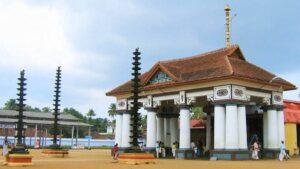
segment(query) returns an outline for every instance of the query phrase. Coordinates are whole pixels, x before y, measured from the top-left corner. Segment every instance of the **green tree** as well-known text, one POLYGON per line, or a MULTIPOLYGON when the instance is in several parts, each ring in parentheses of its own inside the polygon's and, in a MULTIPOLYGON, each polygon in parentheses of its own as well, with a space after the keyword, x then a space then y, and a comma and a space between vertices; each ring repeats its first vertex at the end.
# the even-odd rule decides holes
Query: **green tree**
POLYGON ((51 112, 51 108, 47 107, 43 107, 42 110, 42 112, 50 113, 51 112))
POLYGON ((15 99, 9 99, 4 105, 3 109, 6 110, 16 110, 17 108, 17 104, 15 99))
POLYGON ((110 104, 109 108, 108 113, 108 114, 111 118, 112 116, 113 122, 114 120, 117 112, 116 108, 116 105, 117 104, 114 103, 110 104))
POLYGON ((89 116, 89 121, 91 121, 92 117, 96 115, 93 109, 89 109, 88 113, 87 114, 88 118, 89 116))
POLYGON ((26 105, 25 108, 26 111, 37 112, 41 112, 41 110, 39 108, 35 107, 31 107, 30 105, 26 105))
POLYGON ((203 110, 203 108, 201 107, 196 107, 198 106, 194 107, 193 107, 191 111, 192 111, 192 113, 191 118, 194 119, 202 119, 204 115, 203 110))
POLYGON ((63 113, 70 114, 78 118, 82 121, 83 121, 84 117, 80 112, 73 108, 65 108, 64 110, 63 108, 63 113))

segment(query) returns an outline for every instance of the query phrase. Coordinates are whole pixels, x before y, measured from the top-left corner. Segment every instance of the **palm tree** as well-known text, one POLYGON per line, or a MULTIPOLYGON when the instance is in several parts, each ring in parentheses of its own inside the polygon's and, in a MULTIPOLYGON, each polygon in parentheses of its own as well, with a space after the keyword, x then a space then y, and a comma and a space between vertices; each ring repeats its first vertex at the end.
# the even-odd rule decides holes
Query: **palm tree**
POLYGON ((89 109, 88 113, 87 114, 88 118, 89 116, 89 121, 91 121, 92 117, 96 115, 93 109, 89 109))
POLYGON ((111 118, 112 116, 113 122, 114 120, 117 112, 116 108, 116 105, 117 104, 114 103, 110 104, 109 108, 108 113, 108 114, 111 118))

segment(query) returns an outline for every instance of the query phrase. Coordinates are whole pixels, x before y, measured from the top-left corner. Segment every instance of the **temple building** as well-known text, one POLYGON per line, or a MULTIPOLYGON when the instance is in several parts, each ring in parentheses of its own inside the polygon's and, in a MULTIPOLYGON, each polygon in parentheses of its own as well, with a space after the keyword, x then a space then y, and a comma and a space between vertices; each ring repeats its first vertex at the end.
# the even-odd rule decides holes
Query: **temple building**
MULTIPOLYGON (((190 117, 191 107, 195 106, 202 107, 207 116, 207 120, 204 145, 210 150, 210 156, 220 159, 250 159, 249 149, 253 139, 259 139, 262 145, 264 158, 276 158, 279 151, 281 141, 285 139, 285 132, 283 106, 283 91, 296 89, 295 85, 247 61, 239 45, 231 45, 229 35, 229 14, 230 8, 226 6, 226 47, 194 56, 171 60, 163 61, 159 61, 149 70, 140 76, 141 82, 141 92, 139 101, 147 111, 147 134, 146 149, 154 152, 157 141, 162 141, 166 147, 170 147, 175 142, 179 142, 179 148, 176 152, 176 158, 194 158, 194 152, 191 148, 191 142, 197 142, 197 140, 191 140, 190 117)), ((121 148, 125 148, 130 147, 130 141, 131 117, 130 112, 132 99, 131 98, 131 80, 106 93, 107 96, 115 96, 118 113, 116 116, 116 123, 115 140, 121 148)))

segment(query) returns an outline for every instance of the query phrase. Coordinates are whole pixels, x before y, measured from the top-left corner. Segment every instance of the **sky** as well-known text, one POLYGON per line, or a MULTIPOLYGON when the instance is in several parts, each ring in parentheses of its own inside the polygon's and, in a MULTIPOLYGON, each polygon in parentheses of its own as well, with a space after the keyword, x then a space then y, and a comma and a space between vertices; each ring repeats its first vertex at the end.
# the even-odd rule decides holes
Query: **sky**
MULTIPOLYGON (((62 67, 62 85, 61 110, 65 107, 73 107, 86 115, 89 109, 94 109, 98 117, 108 117, 107 112, 109 105, 115 102, 115 98, 105 96, 105 93, 131 78, 131 71, 132 53, 136 47, 140 48, 142 60, 142 72, 146 71, 158 61, 190 56, 201 53, 225 47, 225 19, 224 6, 229 3, 232 9, 231 15, 238 14, 232 19, 231 30, 232 43, 240 46, 247 60, 291 82, 300 87, 300 24, 299 20, 300 12, 300 1, 292 0, 288 1, 274 0, 231 1, 219 0, 191 0, 187 1, 173 0, 83 0, 46 0, 0 0, 0 107, 10 98, 17 98, 17 81, 20 71, 24 69, 27 80, 27 89, 26 104, 36 107, 52 107, 53 101, 55 73, 58 66, 62 67)), ((299 100, 299 90, 284 93, 285 99, 299 100)))

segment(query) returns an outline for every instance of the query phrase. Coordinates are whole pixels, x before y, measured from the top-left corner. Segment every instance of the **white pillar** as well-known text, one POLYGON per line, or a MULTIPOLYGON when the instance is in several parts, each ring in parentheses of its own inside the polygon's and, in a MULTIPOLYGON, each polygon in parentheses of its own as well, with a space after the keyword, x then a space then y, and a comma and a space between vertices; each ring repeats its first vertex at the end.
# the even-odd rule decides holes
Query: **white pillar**
POLYGON ((47 146, 47 141, 48 129, 47 128, 45 129, 46 131, 45 130, 46 134, 44 135, 46 135, 45 138, 45 146, 47 146))
POLYGON ((277 110, 277 114, 278 128, 278 145, 276 146, 280 147, 280 145, 281 141, 285 141, 285 135, 284 120, 284 114, 283 110, 277 110))
POLYGON ((222 105, 215 105, 214 108, 214 149, 224 149, 225 147, 225 107, 222 105))
POLYGON ((116 116, 116 123, 115 138, 115 143, 117 143, 119 147, 122 147, 122 121, 123 115, 119 113, 117 113, 116 116))
POLYGON ((89 125, 88 130, 88 149, 90 149, 90 145, 91 135, 91 127, 89 125))
POLYGON ((157 141, 164 141, 164 134, 163 136, 164 128, 164 119, 162 117, 158 117, 157 115, 157 141))
POLYGON ((34 146, 37 140, 37 137, 38 127, 36 123, 35 128, 35 141, 34 146))
POLYGON ((72 126, 71 137, 71 149, 74 145, 73 141, 74 137, 74 126, 72 126))
POLYGON ((169 142, 171 142, 170 137, 170 118, 166 118, 168 117, 164 118, 164 143, 165 147, 171 147, 171 143, 169 142))
POLYGON ((237 110, 237 105, 235 104, 226 104, 226 120, 225 125, 226 127, 225 132, 226 132, 225 139, 225 149, 238 149, 238 127, 237 110))
POLYGON ((238 148, 241 149, 246 149, 248 148, 247 143, 247 137, 246 120, 246 106, 244 105, 239 105, 237 109, 238 117, 238 148))
POLYGON ((155 149, 156 145, 156 115, 155 109, 148 109, 147 116, 147 138, 146 147, 149 149, 155 149))
POLYGON ((272 149, 276 149, 279 148, 278 145, 278 129, 277 110, 274 108, 269 108, 267 112, 268 114, 268 139, 267 137, 268 143, 268 148, 272 149))
POLYGON ((187 107, 181 106, 183 107, 180 107, 180 136, 179 147, 181 149, 189 149, 190 147, 190 111, 188 107, 187 107))
POLYGON ((76 147, 78 147, 78 138, 79 130, 78 132, 78 127, 77 125, 76 132, 76 138, 75 143, 76 141, 76 147))
POLYGON ((170 119, 170 141, 172 145, 173 143, 178 141, 178 119, 176 116, 175 118, 173 117, 171 118, 170 119))
POLYGON ((209 113, 207 116, 206 131, 206 149, 210 150, 208 149, 210 149, 211 141, 211 116, 209 113))
POLYGON ((122 147, 126 148, 129 147, 130 147, 130 128, 131 130, 130 122, 131 120, 130 119, 131 117, 129 113, 123 113, 122 126, 122 145, 121 143, 122 147))
POLYGON ((267 112, 263 112, 263 147, 265 148, 269 148, 268 145, 268 114, 267 112))

